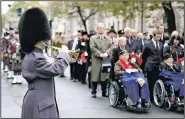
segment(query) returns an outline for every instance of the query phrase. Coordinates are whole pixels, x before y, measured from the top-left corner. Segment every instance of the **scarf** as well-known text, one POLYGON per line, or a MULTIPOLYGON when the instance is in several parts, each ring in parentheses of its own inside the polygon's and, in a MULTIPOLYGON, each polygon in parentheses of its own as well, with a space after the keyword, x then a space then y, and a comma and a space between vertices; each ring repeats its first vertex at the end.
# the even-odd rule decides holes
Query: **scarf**
POLYGON ((128 64, 121 58, 119 58, 120 61, 122 65, 123 69, 133 69, 134 68, 129 62, 128 64))

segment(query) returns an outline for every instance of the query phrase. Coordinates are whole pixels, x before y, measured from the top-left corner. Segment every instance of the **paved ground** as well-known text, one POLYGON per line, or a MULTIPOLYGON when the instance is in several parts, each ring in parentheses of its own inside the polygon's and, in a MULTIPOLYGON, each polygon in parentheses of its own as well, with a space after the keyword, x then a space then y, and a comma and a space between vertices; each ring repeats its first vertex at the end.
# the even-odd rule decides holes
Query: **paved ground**
MULTIPOLYGON (((167 111, 163 109, 157 107, 153 105, 152 106, 149 113, 138 113, 130 111, 127 111, 121 108, 122 107, 116 108, 112 108, 109 103, 108 98, 103 98, 99 92, 98 96, 99 97, 95 99, 91 98, 90 89, 88 89, 87 85, 83 85, 78 82, 73 82, 67 78, 60 78, 56 77, 56 92, 59 109, 61 118, 86 118, 90 117, 95 118, 182 118, 184 117, 184 113, 172 112, 167 111)), ((11 85, 10 80, 8 80, 2 77, 2 98, 1 107, 2 111, 1 114, 2 118, 20 118, 21 112, 21 106, 23 97, 27 89, 27 85, 23 78, 23 84, 21 85, 11 85)), ((69 76, 69 68, 66 72, 66 76, 69 76)))

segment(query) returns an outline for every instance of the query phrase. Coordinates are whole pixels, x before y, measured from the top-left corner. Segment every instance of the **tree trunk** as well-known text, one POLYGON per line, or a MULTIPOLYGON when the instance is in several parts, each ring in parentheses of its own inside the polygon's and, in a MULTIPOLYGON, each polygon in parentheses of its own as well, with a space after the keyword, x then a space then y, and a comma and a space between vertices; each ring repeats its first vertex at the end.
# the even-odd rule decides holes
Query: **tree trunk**
POLYGON ((170 34, 175 30, 176 30, 175 16, 174 11, 172 7, 172 5, 171 1, 167 2, 163 2, 162 5, 165 13, 165 17, 167 17, 167 19, 168 33, 170 34))
POLYGON ((83 18, 81 8, 80 6, 77 6, 77 11, 80 17, 85 30, 87 32, 86 19, 83 18))

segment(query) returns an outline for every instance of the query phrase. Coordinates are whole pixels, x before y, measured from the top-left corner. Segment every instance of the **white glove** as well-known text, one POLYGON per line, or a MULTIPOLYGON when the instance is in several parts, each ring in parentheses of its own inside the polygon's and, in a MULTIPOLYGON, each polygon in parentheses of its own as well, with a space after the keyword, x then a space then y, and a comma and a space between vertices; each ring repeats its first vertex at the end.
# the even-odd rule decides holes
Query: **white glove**
POLYGON ((106 57, 108 57, 108 54, 106 53, 102 54, 106 57))

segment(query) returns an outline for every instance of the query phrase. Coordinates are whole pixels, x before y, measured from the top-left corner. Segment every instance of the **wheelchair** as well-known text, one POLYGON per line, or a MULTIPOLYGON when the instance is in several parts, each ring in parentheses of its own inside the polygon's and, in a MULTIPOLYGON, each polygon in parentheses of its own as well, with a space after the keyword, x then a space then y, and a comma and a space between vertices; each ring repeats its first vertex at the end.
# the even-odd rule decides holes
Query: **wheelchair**
POLYGON ((178 108, 179 107, 184 107, 184 102, 181 102, 179 98, 180 97, 175 96, 175 92, 173 86, 171 86, 172 90, 171 88, 173 94, 174 94, 175 97, 173 98, 175 99, 172 103, 170 100, 168 96, 169 95, 167 89, 167 85, 166 83, 169 79, 169 77, 159 76, 159 79, 155 82, 153 92, 154 103, 159 107, 163 107, 167 110, 169 111, 170 110, 174 110, 178 108))
POLYGON ((147 103, 147 107, 143 107, 141 104, 141 98, 139 101, 139 109, 138 106, 136 107, 130 98, 125 95, 125 89, 124 89, 125 87, 121 79, 122 79, 122 76, 118 76, 120 77, 116 77, 114 81, 113 79, 111 83, 110 81, 109 89, 108 93, 109 101, 112 107, 116 108, 119 104, 120 105, 125 109, 127 110, 130 109, 137 109, 138 111, 147 112, 148 112, 151 106, 151 103, 149 102, 147 103))

